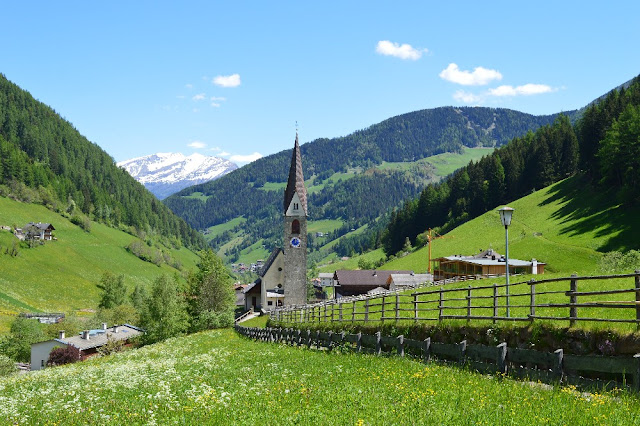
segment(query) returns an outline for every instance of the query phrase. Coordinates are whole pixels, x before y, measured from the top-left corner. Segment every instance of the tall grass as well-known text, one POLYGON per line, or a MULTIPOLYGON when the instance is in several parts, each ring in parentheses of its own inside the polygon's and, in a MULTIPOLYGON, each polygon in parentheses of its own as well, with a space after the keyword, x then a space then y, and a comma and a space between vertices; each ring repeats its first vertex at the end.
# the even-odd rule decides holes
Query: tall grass
POLYGON ((422 363, 408 359, 391 359, 368 355, 328 353, 274 344, 253 342, 239 337, 231 330, 206 332, 99 359, 0 380, 1 399, 0 418, 6 424, 256 424, 357 424, 368 425, 407 424, 632 424, 640 418, 640 404, 636 398, 621 391, 582 393, 571 387, 551 387, 535 383, 518 382, 499 376, 488 376, 449 367, 422 363))

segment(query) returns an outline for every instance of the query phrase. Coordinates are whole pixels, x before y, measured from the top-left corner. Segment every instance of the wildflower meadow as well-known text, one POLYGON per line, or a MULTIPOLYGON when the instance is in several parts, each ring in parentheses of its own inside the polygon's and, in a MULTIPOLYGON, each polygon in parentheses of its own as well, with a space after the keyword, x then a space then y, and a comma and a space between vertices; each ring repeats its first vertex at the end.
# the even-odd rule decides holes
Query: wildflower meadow
POLYGON ((269 424, 407 425, 416 424, 640 424, 640 402, 635 395, 617 390, 606 392, 581 392, 572 387, 551 386, 492 375, 483 375, 455 367, 421 363, 415 360, 346 353, 338 348, 332 353, 247 340, 228 329, 200 333, 80 363, 0 379, 0 424, 251 424, 258 422, 269 424))

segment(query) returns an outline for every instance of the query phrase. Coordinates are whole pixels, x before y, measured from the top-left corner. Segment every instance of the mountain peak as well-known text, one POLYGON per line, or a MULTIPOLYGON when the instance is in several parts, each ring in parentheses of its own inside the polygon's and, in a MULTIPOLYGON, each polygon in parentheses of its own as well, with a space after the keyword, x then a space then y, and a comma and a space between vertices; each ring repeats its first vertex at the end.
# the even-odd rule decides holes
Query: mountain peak
POLYGON ((202 183, 216 179, 238 168, 236 164, 222 158, 213 156, 206 156, 199 153, 194 153, 188 156, 181 153, 158 153, 123 161, 117 163, 118 167, 123 167, 129 174, 142 184, 158 198, 162 199, 186 187, 202 183))

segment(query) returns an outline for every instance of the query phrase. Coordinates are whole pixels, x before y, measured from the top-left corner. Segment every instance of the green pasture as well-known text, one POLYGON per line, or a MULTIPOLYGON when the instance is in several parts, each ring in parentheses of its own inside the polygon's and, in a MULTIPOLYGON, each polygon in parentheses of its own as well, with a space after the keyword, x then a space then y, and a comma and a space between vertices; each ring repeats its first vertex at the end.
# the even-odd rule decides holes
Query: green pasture
POLYGON ((215 237, 226 231, 230 231, 236 227, 236 226, 241 225, 246 222, 246 218, 240 216, 226 222, 216 225, 212 226, 207 229, 208 233, 205 236, 205 240, 209 241, 215 237))
MULTIPOLYGON (((124 248, 137 238, 126 233, 95 222, 91 222, 91 232, 87 233, 60 215, 42 206, 22 203, 0 197, 0 225, 17 225, 21 227, 30 221, 52 223, 55 228, 54 235, 58 239, 32 248, 20 247, 18 255, 14 257, 4 253, 18 241, 9 231, 0 231, 0 323, 0 333, 5 331, 16 312, 27 311, 69 312, 97 308, 99 292, 96 286, 105 271, 124 275, 127 286, 131 289, 137 284, 150 284, 159 274, 182 274, 164 263, 161 267, 139 259, 124 248)), ((198 255, 184 248, 178 250, 163 248, 171 253, 172 257, 179 260, 185 270, 195 267, 198 255)))
POLYGON ((205 195, 201 192, 194 192, 186 196, 181 196, 184 198, 191 199, 195 199, 200 200, 204 202, 208 201, 207 200, 210 196, 205 195))
POLYGON ((493 152, 494 148, 485 148, 481 147, 475 148, 466 148, 465 146, 463 154, 449 153, 444 153, 429 157, 424 160, 435 167, 435 172, 436 176, 444 177, 465 166, 471 161, 478 161, 484 156, 489 155, 493 152))
POLYGON ((640 404, 637 398, 619 390, 608 392, 579 392, 573 387, 550 386, 516 381, 500 376, 484 375, 457 368, 419 362, 411 359, 379 357, 371 355, 331 353, 269 343, 254 342, 240 337, 230 329, 170 339, 163 343, 79 363, 1 379, 2 399, 0 418, 6 424, 269 424, 377 425, 456 424, 633 424, 640 416, 640 404))

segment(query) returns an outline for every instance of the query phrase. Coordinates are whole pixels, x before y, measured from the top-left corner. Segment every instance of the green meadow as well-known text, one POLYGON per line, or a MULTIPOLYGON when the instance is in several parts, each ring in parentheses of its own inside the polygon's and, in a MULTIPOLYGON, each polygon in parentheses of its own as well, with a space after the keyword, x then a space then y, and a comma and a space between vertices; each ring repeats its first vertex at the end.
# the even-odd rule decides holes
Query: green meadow
POLYGON ((390 358, 348 353, 331 353, 271 343, 254 342, 240 337, 228 329, 175 338, 139 349, 69 365, 1 379, 0 419, 6 424, 277 424, 369 425, 464 424, 634 424, 640 417, 640 403, 636 397, 618 390, 607 392, 579 392, 575 388, 516 381, 501 376, 483 375, 458 368, 423 363, 407 358, 390 358))
MULTIPOLYGON (((138 283, 150 284, 160 274, 166 274, 182 276, 182 272, 164 263, 159 267, 154 264, 143 261, 126 250, 127 245, 138 239, 129 234, 92 221, 90 232, 86 232, 62 216, 39 205, 27 204, 0 197, 0 225, 22 227, 30 221, 52 223, 55 228, 54 235, 58 241, 48 241, 32 248, 20 247, 16 257, 4 253, 6 249, 11 249, 18 240, 10 231, 0 231, 0 314, 0 332, 5 332, 15 313, 26 311, 70 312, 96 309, 99 297, 99 291, 96 286, 105 271, 124 275, 127 286, 131 289, 138 283)), ((198 258, 196 254, 183 247, 179 249, 161 247, 181 263, 183 270, 194 268, 198 258)))

